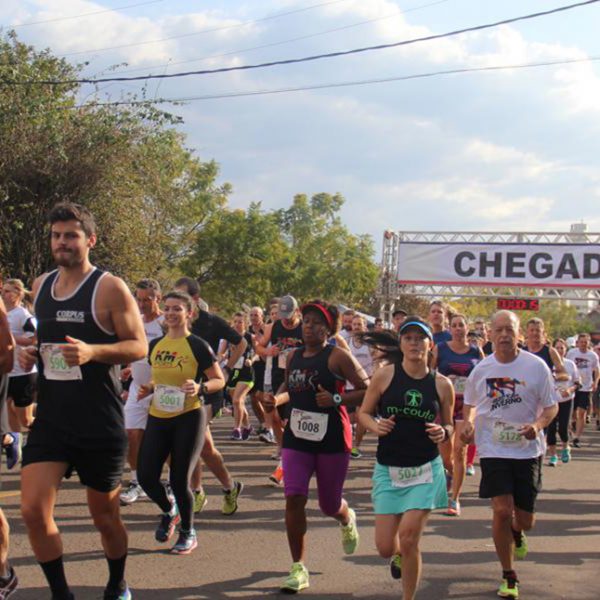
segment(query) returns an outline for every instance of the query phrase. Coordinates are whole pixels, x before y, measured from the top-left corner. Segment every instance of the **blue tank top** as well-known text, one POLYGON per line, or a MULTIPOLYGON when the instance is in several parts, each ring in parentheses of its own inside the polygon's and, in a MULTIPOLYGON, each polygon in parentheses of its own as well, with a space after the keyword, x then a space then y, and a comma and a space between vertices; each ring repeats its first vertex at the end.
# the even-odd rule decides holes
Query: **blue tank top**
POLYGON ((454 387, 456 396, 462 396, 464 391, 464 384, 468 376, 474 368, 481 360, 479 348, 477 346, 471 345, 466 353, 456 353, 449 347, 448 343, 444 341, 437 346, 438 355, 437 368, 440 373, 450 378, 454 387))

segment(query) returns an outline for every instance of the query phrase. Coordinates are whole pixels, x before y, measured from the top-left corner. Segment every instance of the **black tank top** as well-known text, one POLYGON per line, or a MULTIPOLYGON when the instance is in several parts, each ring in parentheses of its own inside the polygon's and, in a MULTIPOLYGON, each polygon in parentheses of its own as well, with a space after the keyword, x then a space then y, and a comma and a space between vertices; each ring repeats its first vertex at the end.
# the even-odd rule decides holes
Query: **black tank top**
POLYGON ((274 392, 284 378, 285 368, 278 365, 284 364, 285 354, 288 351, 303 345, 302 326, 301 322, 295 327, 291 329, 286 328, 281 320, 277 320, 273 325, 271 332, 271 344, 279 346, 281 356, 273 357, 272 376, 273 386, 274 392))
POLYGON ((436 458, 439 454, 437 445, 426 434, 425 422, 434 422, 440 411, 440 403, 435 384, 435 372, 430 372, 422 379, 414 379, 407 374, 400 364, 394 366, 394 374, 389 386, 380 398, 379 413, 384 419, 395 415, 395 428, 387 435, 379 438, 377 452, 377 461, 382 465, 404 467, 420 466, 436 458))
POLYGON ((328 360, 335 347, 327 346, 315 356, 307 357, 302 356, 304 348, 300 348, 294 352, 289 366, 288 381, 289 404, 291 417, 287 422, 283 438, 283 448, 291 449, 311 453, 323 453, 327 454, 349 452, 352 444, 352 433, 348 414, 345 406, 322 408, 316 404, 316 395, 319 385, 332 394, 339 393, 343 387, 344 381, 339 379, 328 367, 328 360), (293 409, 328 415, 327 426, 325 436, 320 442, 300 438, 295 435, 292 429, 293 409))
MULTIPOLYGON (((39 390, 37 414, 33 427, 49 424, 66 435, 67 441, 84 446, 93 445, 106 441, 124 440, 125 434, 118 366, 91 361, 81 366, 81 379, 64 381, 49 379, 45 376, 43 359, 38 361, 39 374, 38 381, 39 390)), ((97 320, 93 305, 98 284, 105 272, 95 268, 71 295, 62 299, 55 299, 53 291, 58 271, 51 272, 42 283, 35 302, 35 310, 38 321, 38 350, 43 344, 64 343, 67 335, 90 344, 110 344, 118 341, 116 335, 105 330, 97 320)))
POLYGON ((552 373, 554 369, 554 365, 550 355, 550 348, 548 345, 544 345, 538 352, 534 352, 529 350, 525 346, 525 350, 533 354, 541 359, 546 363, 552 373))

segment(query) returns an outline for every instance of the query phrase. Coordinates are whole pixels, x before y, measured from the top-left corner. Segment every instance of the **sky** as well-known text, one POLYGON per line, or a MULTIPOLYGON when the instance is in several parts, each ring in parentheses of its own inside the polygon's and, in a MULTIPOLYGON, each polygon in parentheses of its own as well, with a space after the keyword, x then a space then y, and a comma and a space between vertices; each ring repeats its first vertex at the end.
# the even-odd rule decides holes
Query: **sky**
MULTIPOLYGON (((242 97, 196 100, 168 109, 183 117, 188 146, 203 160, 215 159, 220 165, 220 181, 232 183, 231 207, 242 208, 259 201, 265 209, 287 207, 296 193, 340 192, 346 200, 341 217, 353 233, 372 235, 378 248, 384 231, 568 231, 572 223, 584 221, 592 232, 600 231, 600 152, 600 62, 585 61, 552 66, 448 75, 402 81, 242 97)), ((83 72, 93 77, 118 73, 131 76, 244 65, 390 43, 488 23, 569 4, 576 0, 251 0, 245 1, 135 0, 1 0, 0 23, 5 30, 14 27, 21 40, 76 62, 89 61, 83 72)), ((419 44, 293 65, 150 82, 146 93, 155 98, 184 98, 390 78, 462 68, 501 66, 600 57, 596 23, 600 20, 600 3, 549 16, 419 44)), ((115 99, 141 88, 136 82, 101 86, 101 99, 115 99)), ((91 86, 86 86, 81 97, 90 99, 91 86)))

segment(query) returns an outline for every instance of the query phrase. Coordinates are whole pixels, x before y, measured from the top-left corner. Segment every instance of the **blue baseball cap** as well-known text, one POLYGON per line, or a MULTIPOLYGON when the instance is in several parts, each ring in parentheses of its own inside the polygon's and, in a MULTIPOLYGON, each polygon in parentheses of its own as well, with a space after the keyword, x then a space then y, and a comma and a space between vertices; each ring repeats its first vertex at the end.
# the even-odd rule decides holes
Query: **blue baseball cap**
POLYGON ((406 332, 407 329, 411 327, 416 327, 420 329, 426 336, 433 340, 433 335, 428 325, 424 322, 419 320, 411 319, 407 319, 401 326, 399 330, 399 334, 401 335, 406 332))

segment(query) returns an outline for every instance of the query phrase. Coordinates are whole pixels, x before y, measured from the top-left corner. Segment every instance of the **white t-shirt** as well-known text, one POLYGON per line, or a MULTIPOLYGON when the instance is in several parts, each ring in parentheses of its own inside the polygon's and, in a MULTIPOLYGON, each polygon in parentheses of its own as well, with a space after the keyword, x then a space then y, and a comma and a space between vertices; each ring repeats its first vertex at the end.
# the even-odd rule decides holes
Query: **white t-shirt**
POLYGON ((581 378, 582 386, 579 391, 588 392, 592 391, 594 381, 593 376, 593 371, 598 372, 599 366, 599 361, 598 356, 594 351, 589 350, 584 353, 577 348, 572 348, 567 354, 567 358, 573 361, 578 368, 581 378))
POLYGON ((511 363, 502 363, 497 361, 494 354, 487 357, 476 366, 467 379, 464 396, 464 403, 476 408, 475 429, 476 444, 481 458, 507 458, 520 459, 535 458, 545 453, 545 437, 541 430, 535 440, 528 440, 518 434, 517 429, 524 425, 533 423, 537 420, 544 409, 557 403, 558 399, 552 374, 543 360, 527 352, 521 351, 511 363))
MULTIPOLYGON (((150 382, 152 377, 152 369, 147 358, 143 358, 130 364, 133 383, 137 388, 150 382)), ((148 343, 155 339, 164 335, 164 332, 161 325, 164 321, 164 316, 160 315, 155 319, 149 322, 144 322, 144 329, 148 343)))
MULTIPOLYGON (((18 337, 34 337, 37 327, 37 321, 27 309, 22 306, 18 306, 8 311, 7 315, 8 325, 13 336, 18 337)), ((13 377, 31 374, 37 372, 37 367, 34 365, 30 371, 24 371, 19 364, 18 357, 19 347, 15 344, 14 364, 13 368, 8 377, 13 377)))
POLYGON ((343 328, 339 330, 339 335, 348 343, 349 343, 351 338, 352 338, 352 331, 349 331, 343 328))
POLYGON ((559 390, 566 389, 573 386, 578 381, 580 381, 580 375, 576 365, 572 360, 565 358, 563 361, 566 372, 570 378, 566 381, 557 381, 556 385, 559 396, 559 403, 567 402, 573 399, 574 395, 574 391, 567 397, 563 397, 559 390))
MULTIPOLYGON (((363 368, 368 377, 371 377, 373 370, 373 360, 370 346, 364 343, 359 346, 355 345, 354 338, 350 337, 348 341, 349 348, 352 355, 363 368)), ((354 389, 354 387, 350 382, 346 382, 346 389, 349 391, 354 389)))

